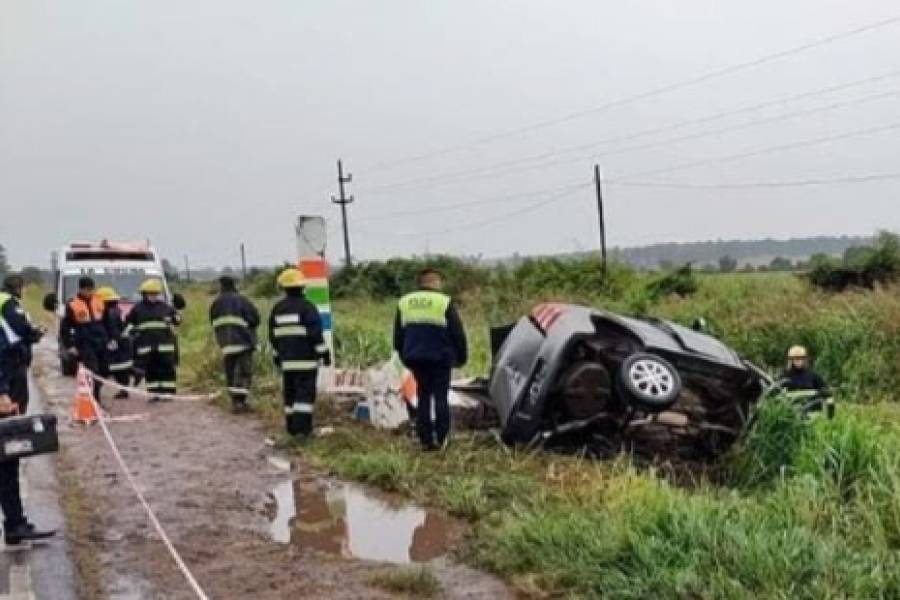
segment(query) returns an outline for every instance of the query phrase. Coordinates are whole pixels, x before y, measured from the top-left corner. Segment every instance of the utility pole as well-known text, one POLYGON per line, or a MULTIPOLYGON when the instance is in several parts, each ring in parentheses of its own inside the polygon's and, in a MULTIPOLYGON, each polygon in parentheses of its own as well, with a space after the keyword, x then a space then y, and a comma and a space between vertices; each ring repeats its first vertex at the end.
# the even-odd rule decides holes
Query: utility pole
POLYGON ((244 243, 242 242, 240 245, 241 262, 242 268, 242 279, 246 279, 247 275, 246 256, 244 243))
POLYGON ((191 281, 191 275, 189 261, 188 257, 186 254, 183 256, 184 260, 186 279, 186 280, 189 284, 191 281))
POLYGON ((345 176, 343 172, 342 162, 339 158, 337 162, 338 174, 339 198, 332 197, 332 202, 341 206, 344 239, 345 261, 345 265, 348 267, 352 266, 348 225, 347 209, 347 205, 353 202, 354 199, 352 195, 346 197, 344 184, 352 182, 352 175, 349 173, 345 176))
POLYGON ((596 190, 598 212, 601 253, 601 259, 602 271, 605 276, 607 270, 607 258, 606 235, 603 200, 602 193, 602 182, 599 165, 594 164, 594 175, 596 190))

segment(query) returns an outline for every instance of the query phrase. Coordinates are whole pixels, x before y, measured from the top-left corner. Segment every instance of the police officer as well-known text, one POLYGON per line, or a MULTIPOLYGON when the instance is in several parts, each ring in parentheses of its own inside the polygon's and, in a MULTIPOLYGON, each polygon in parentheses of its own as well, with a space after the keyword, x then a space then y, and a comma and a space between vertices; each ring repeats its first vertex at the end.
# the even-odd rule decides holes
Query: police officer
POLYGON ((828 395, 828 387, 824 379, 811 369, 808 350, 803 346, 795 345, 788 350, 787 359, 787 368, 783 375, 784 382, 783 386, 789 391, 816 391, 824 395, 828 395))
MULTIPOLYGON (((97 289, 97 295, 104 301, 104 310, 103 321, 107 336, 107 346, 103 361, 104 375, 110 377, 121 386, 129 386, 133 365, 130 340, 124 333, 126 327, 119 304, 120 297, 114 288, 107 286, 97 289)), ((114 399, 128 399, 128 392, 123 387, 115 394, 114 399)))
POLYGON ((291 268, 284 271, 278 276, 277 282, 286 294, 273 308, 268 323, 269 339, 273 349, 275 363, 282 373, 287 432, 293 436, 310 436, 313 428, 313 415, 319 364, 331 365, 330 351, 323 339, 321 318, 315 305, 307 300, 304 293, 305 278, 299 270, 291 268))
MULTIPOLYGON (((0 292, 0 419, 27 412, 29 394, 27 377, 32 355, 31 346, 42 338, 43 331, 33 325, 30 318, 20 304, 23 282, 19 276, 7 276, 0 292)), ((7 545, 17 545, 23 541, 49 538, 56 532, 39 530, 25 519, 20 490, 18 458, 0 462, 0 503, 4 516, 4 537, 7 545)))
POLYGON ((403 297, 399 303, 394 326, 394 347, 404 363, 412 372, 417 384, 418 405, 416 412, 416 430, 424 449, 430 451, 446 446, 450 429, 449 391, 452 367, 462 367, 467 359, 467 343, 463 325, 450 297, 442 293, 443 279, 440 273, 433 269, 425 269, 418 276, 418 290, 403 297), (431 418, 434 405, 435 419, 431 418))
POLYGON ((133 342, 135 365, 144 375, 151 402, 167 399, 176 393, 176 382, 178 357, 175 327, 181 323, 181 316, 164 298, 162 281, 156 277, 144 280, 139 289, 143 299, 133 307, 126 319, 126 334, 131 335, 133 342))
POLYGON ((260 323, 260 316, 255 306, 245 297, 238 292, 233 277, 224 276, 220 278, 220 293, 210 308, 209 317, 217 342, 223 353, 226 380, 234 414, 248 412, 248 399, 252 382, 253 368, 253 354, 257 341, 256 330, 260 323))
MULTIPOLYGON (((104 302, 95 292, 95 284, 93 279, 89 277, 79 278, 77 295, 67 302, 64 317, 60 325, 60 336, 66 352, 76 357, 83 366, 94 374, 104 375, 103 360, 108 340, 103 320, 104 310, 104 302)), ((100 403, 102 383, 94 377, 94 397, 100 403)))

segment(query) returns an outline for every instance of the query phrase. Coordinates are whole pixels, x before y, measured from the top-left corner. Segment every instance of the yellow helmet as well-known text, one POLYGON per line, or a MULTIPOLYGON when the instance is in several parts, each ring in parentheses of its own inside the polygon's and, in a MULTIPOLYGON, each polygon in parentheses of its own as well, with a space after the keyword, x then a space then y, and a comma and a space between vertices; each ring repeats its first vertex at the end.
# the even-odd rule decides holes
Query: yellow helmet
POLYGON ((110 286, 101 286, 96 292, 97 296, 101 298, 105 302, 117 301, 120 300, 120 296, 118 294, 115 289, 110 286))
POLYGON ((305 284, 305 278, 302 272, 294 268, 288 268, 281 272, 278 277, 277 280, 278 285, 282 288, 294 288, 303 287, 305 284))
POLYGON ((791 347, 788 351, 787 356, 788 359, 804 359, 808 358, 808 351, 804 346, 796 345, 791 347))
POLYGON ((139 289, 140 293, 145 294, 163 294, 163 288, 162 281, 158 278, 149 278, 144 281, 141 285, 139 289))

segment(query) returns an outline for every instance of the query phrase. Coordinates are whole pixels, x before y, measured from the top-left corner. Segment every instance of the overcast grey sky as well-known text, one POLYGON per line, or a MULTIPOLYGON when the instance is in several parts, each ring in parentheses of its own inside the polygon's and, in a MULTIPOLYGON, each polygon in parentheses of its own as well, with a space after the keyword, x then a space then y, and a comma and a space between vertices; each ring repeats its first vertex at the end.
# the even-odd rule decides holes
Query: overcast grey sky
MULTIPOLYGON (((334 161, 341 155, 354 177, 351 228, 355 256, 370 257, 444 251, 491 256, 594 248, 597 218, 592 188, 538 192, 590 181, 592 163, 601 162, 605 177, 698 184, 793 181, 900 172, 900 128, 715 163, 714 159, 900 123, 900 75, 650 135, 632 134, 900 70, 900 22, 719 78, 534 130, 478 144, 486 136, 564 116, 899 14, 897 0, 776 0, 488 1, 483 0, 245 1, 0 0, 0 238, 14 264, 47 264, 50 250, 76 238, 149 238, 171 259, 188 254, 194 264, 236 264, 241 240, 253 264, 273 263, 294 255, 293 222, 298 214, 325 214, 331 223, 330 254, 340 256, 334 161), (499 163, 612 138, 630 138, 546 159, 560 164, 498 168, 499 163), (464 203, 468 206, 431 213, 416 211, 464 203), (695 162, 706 164, 640 176, 695 162), (424 154, 430 158, 383 164, 424 154), (440 176, 468 172, 450 182, 440 176)), ((900 229, 899 179, 864 183, 784 188, 716 189, 607 186, 609 244, 871 232, 878 227, 900 229)))

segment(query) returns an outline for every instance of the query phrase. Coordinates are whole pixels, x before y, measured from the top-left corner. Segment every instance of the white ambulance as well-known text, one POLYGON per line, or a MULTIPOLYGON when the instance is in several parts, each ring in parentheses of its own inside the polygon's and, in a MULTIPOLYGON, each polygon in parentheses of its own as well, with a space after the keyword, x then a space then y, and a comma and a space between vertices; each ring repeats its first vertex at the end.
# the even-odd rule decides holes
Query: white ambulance
MULTIPOLYGON (((112 286, 121 297, 120 305, 125 315, 140 298, 139 287, 146 278, 157 277, 163 282, 166 298, 179 310, 184 307, 184 300, 180 294, 171 294, 159 254, 146 242, 113 242, 105 240, 98 243, 88 242, 73 242, 59 250, 53 274, 56 292, 47 294, 43 303, 45 309, 55 312, 60 320, 64 317, 66 303, 77 294, 79 278, 92 277, 97 287, 112 286)), ((60 355, 61 369, 65 375, 74 375, 77 367, 72 357, 63 352, 60 343, 60 355)))

